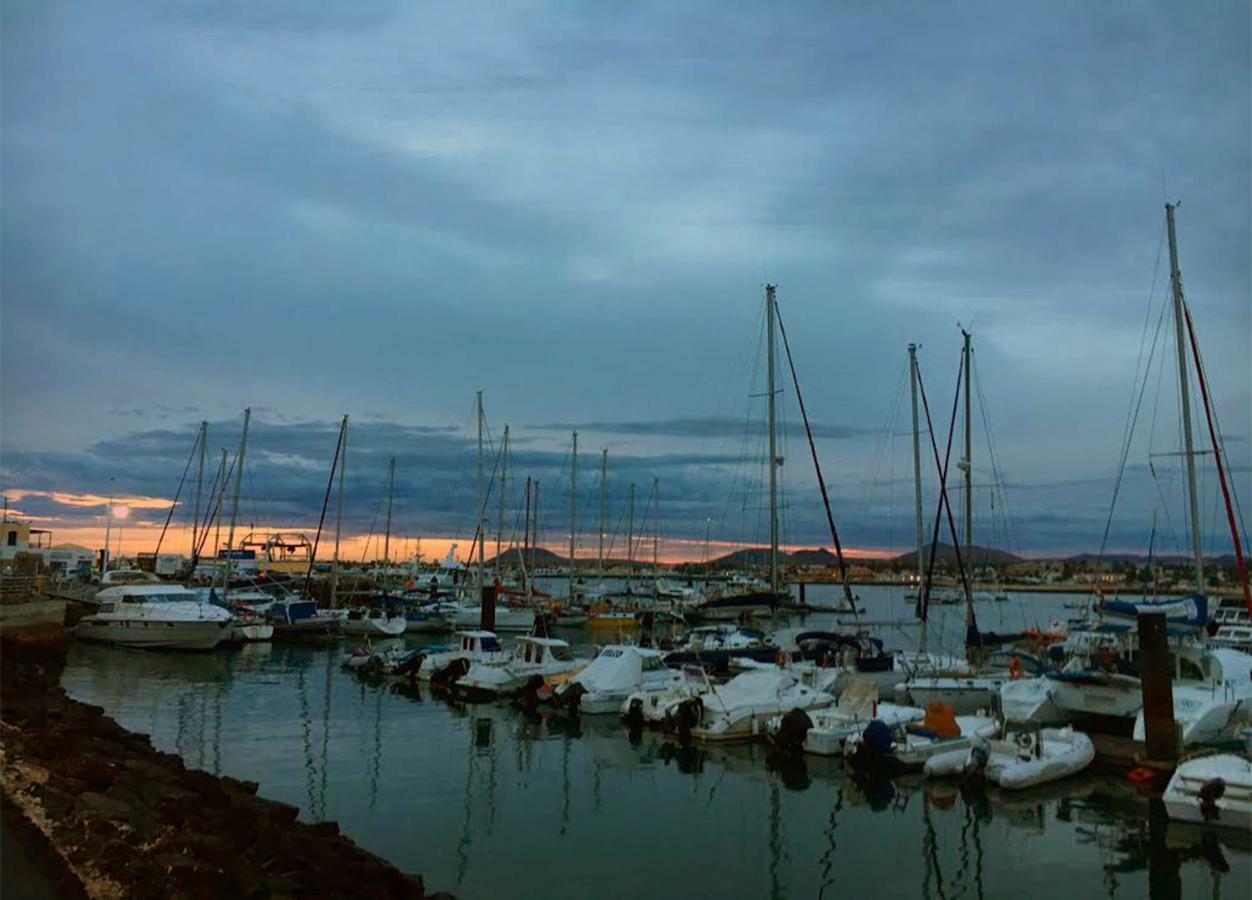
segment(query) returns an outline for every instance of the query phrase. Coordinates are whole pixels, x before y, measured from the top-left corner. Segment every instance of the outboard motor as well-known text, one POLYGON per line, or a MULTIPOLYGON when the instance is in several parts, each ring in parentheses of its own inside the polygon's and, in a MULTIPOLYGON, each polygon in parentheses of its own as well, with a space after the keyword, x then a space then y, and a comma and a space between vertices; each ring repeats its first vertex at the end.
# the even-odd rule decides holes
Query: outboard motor
POLYGON ((703 710, 703 703, 699 697, 694 697, 681 702, 675 711, 674 718, 677 731, 681 745, 685 746, 690 743, 693 728, 700 723, 703 710))
POLYGON ((517 706, 533 711, 540 701, 540 692, 546 685, 542 675, 535 674, 531 676, 517 694, 514 701, 517 706))
POLYGON ((880 720, 875 719, 868 724, 862 733, 861 740, 856 746, 855 752, 851 759, 852 763, 861 769, 878 770, 886 768, 888 760, 894 741, 890 727, 880 720))
POLYGON ((1200 806, 1201 815, 1205 822, 1217 821, 1221 815, 1216 802, 1225 794, 1226 782, 1221 777, 1215 777, 1205 782, 1199 790, 1200 806))
POLYGON ((813 726, 812 720, 803 709, 792 709, 782 716, 777 731, 770 736, 774 747, 780 752, 797 756, 801 751, 808 732, 813 726))
POLYGON ((628 729, 631 734, 637 734, 642 731, 644 725, 643 706, 643 700, 637 697, 631 699, 624 716, 628 729))
POLYGON ((966 778, 980 778, 984 777, 990 754, 990 745, 987 739, 983 737, 975 737, 965 763, 963 773, 966 778))
POLYGON ((563 691, 554 694, 554 701, 557 706, 566 708, 571 712, 578 713, 581 702, 581 697, 586 691, 585 685, 578 682, 570 682, 563 691))
POLYGON ((433 673, 431 679, 431 689, 448 690, 471 668, 468 660, 461 658, 453 661, 447 666, 433 673))
POLYGON ((420 652, 413 654, 397 666, 395 670, 396 674, 404 676, 410 681, 415 680, 418 676, 419 671, 425 658, 425 654, 420 652))

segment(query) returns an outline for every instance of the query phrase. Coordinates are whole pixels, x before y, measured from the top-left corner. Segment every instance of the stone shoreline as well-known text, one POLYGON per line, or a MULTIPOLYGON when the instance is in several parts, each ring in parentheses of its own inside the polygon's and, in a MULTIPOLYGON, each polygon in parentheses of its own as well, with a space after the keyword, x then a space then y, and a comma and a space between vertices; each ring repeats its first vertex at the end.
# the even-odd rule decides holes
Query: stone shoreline
POLYGON ((188 769, 178 756, 154 750, 147 736, 126 731, 99 708, 70 699, 59 684, 65 653, 65 637, 60 633, 37 640, 0 639, 0 778, 7 826, 18 813, 31 827, 18 822, 6 829, 62 896, 83 895, 110 898, 329 896, 376 898, 442 896, 425 894, 421 877, 405 874, 341 836, 335 823, 306 824, 297 821, 298 808, 256 797, 257 784, 188 769))

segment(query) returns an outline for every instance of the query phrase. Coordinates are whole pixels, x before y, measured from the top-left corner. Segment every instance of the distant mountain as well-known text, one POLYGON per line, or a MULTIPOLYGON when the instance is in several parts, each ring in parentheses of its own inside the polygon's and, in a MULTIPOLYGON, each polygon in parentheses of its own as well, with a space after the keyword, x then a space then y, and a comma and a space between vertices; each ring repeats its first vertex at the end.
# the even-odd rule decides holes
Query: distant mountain
MULTIPOLYGON (((549 568, 565 566, 569 562, 566 558, 544 548, 537 547, 531 549, 528 554, 528 561, 536 568, 549 568)), ((520 566, 523 552, 521 548, 514 548, 500 553, 500 561, 507 566, 520 566)), ((491 557, 486 560, 486 564, 494 566, 495 558, 491 557)))
MULTIPOLYGON (((769 548, 744 548, 711 560, 709 566, 715 568, 744 569, 763 568, 769 564, 769 548)), ((780 564, 785 565, 805 567, 825 567, 837 565, 837 556, 824 548, 814 549, 802 549, 790 552, 780 551, 779 558, 780 564)))
MULTIPOLYGON (((993 548, 982 547, 975 545, 972 549, 972 565, 1010 565, 1023 562, 1023 559, 1011 553, 993 548)), ((942 564, 956 565, 956 555, 951 545, 939 543, 935 552, 936 561, 942 564)), ((914 550, 893 558, 891 562, 910 565, 916 565, 918 552, 914 550)), ((962 563, 971 563, 965 556, 965 548, 962 548, 962 563)))

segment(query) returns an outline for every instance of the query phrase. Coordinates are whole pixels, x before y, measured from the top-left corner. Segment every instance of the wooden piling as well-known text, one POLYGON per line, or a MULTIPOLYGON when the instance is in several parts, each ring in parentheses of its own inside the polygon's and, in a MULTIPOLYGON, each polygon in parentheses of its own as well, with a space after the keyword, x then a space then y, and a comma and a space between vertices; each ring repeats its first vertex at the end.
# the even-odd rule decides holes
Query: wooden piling
POLYGON ((481 601, 480 624, 481 629, 487 631, 493 631, 495 626, 495 612, 497 597, 497 587, 493 584, 489 585, 483 584, 481 591, 481 601))
POLYGON ((1139 613, 1138 618, 1138 629, 1140 652, 1140 676, 1143 699, 1143 711, 1145 727, 1145 754, 1148 760, 1158 763, 1174 763, 1178 757, 1178 743, 1172 692, 1172 677, 1166 627, 1166 616, 1162 613, 1139 613))

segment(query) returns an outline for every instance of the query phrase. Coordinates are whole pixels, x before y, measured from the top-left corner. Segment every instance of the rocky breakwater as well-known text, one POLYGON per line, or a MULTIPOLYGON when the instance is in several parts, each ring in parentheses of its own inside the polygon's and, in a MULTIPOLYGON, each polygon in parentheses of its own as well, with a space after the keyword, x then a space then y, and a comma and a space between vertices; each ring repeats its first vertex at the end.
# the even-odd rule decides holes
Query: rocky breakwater
POLYGON ((63 897, 85 891, 88 896, 128 898, 310 896, 377 897, 426 897, 420 876, 407 875, 343 837, 334 823, 303 824, 297 821, 297 808, 256 797, 257 784, 187 769, 178 756, 154 750, 147 736, 126 731, 97 707, 71 700, 59 685, 65 650, 64 640, 21 641, 7 637, 0 641, 0 779, 7 818, 16 812, 34 827, 16 829, 31 859, 45 860, 41 867, 63 897), (28 846, 42 838, 46 845, 28 846))

